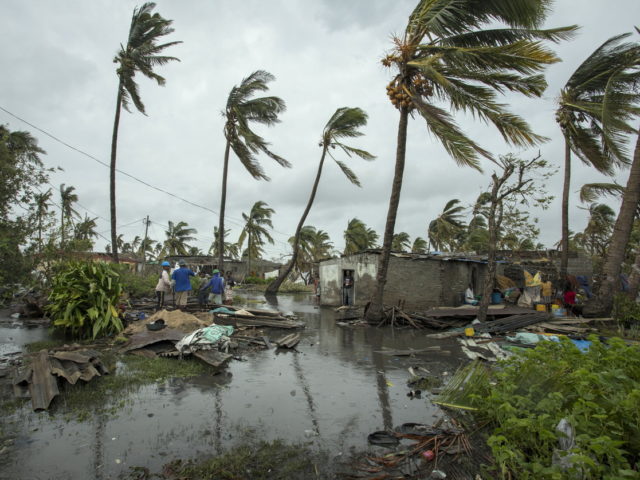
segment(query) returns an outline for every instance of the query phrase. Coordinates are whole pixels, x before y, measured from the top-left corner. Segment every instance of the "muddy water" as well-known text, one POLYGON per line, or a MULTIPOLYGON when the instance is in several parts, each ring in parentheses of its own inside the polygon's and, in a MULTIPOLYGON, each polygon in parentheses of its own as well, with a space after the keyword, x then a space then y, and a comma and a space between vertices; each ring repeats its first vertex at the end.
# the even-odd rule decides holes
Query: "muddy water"
MULTIPOLYGON (((157 472, 164 463, 176 458, 194 458, 219 452, 247 439, 282 439, 292 442, 308 442, 339 460, 354 450, 366 449, 366 438, 369 433, 409 422, 431 423, 437 419, 439 410, 430 403, 428 395, 419 400, 407 397, 408 366, 422 365, 435 374, 453 371, 460 360, 455 356, 456 346, 445 341, 427 341, 424 332, 383 328, 337 326, 334 310, 312 306, 310 296, 278 298, 278 304, 251 304, 259 308, 273 308, 295 312, 307 325, 297 352, 260 351, 244 356, 245 361, 232 361, 225 373, 212 377, 170 381, 145 387, 127 399, 127 406, 116 416, 95 418, 86 422, 67 421, 61 414, 18 412, 12 418, 16 432, 15 446, 2 466, 0 479, 64 479, 115 478, 133 466, 143 466, 157 472), (455 354, 449 356, 436 354, 413 357, 394 357, 375 352, 384 349, 422 348, 437 344, 455 354)), ((281 332, 270 332, 271 338, 277 338, 281 332)), ((7 338, 2 330, 0 343, 7 338)))

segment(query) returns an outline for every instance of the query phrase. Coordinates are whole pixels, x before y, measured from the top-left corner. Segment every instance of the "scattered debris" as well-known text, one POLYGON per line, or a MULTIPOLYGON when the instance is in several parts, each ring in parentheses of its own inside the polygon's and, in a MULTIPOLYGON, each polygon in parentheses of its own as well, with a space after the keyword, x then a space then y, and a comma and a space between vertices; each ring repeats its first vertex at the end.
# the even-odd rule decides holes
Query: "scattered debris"
POLYGON ((109 373, 106 367, 101 363, 98 352, 88 349, 75 351, 60 351, 53 354, 46 350, 42 350, 35 355, 31 364, 16 372, 13 381, 15 395, 20 398, 31 398, 34 411, 48 409, 52 401, 59 393, 58 378, 64 378, 69 384, 75 384, 79 379, 87 382, 96 376, 100 376, 109 373))
POLYGON ((156 323, 162 319, 167 328, 174 329, 184 332, 191 332, 200 328, 210 325, 213 321, 205 321, 191 314, 177 310, 170 311, 166 310, 160 310, 146 319, 138 320, 132 323, 125 329, 123 333, 128 335, 138 333, 147 330, 147 324, 152 323, 156 323))
POLYGON ((301 336, 299 333, 287 335, 281 338, 275 342, 278 348, 284 348, 291 349, 295 347, 300 341, 301 336))

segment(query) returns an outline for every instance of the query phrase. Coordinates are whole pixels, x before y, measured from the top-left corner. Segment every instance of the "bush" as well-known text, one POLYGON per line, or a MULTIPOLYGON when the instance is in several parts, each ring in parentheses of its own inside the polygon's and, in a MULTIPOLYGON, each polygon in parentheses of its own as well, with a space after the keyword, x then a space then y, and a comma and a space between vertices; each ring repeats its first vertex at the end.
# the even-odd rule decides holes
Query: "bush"
POLYGON ((629 297, 627 294, 621 293, 614 296, 614 304, 612 313, 612 317, 617 321, 619 327, 624 328, 631 328, 640 326, 640 305, 629 297))
POLYGON ((117 268, 119 273, 122 285, 123 291, 133 298, 138 298, 146 296, 153 296, 155 291, 155 287, 158 281, 159 274, 155 273, 141 274, 133 272, 125 265, 119 265, 117 268))
POLYGON ((602 344, 594 335, 589 352, 582 353, 566 337, 560 342, 542 341, 538 346, 502 363, 502 369, 484 382, 483 391, 473 396, 472 404, 477 407, 483 420, 488 420, 494 429, 488 440, 501 478, 535 479, 588 478, 599 479, 640 478, 637 468, 640 455, 640 349, 628 346, 620 339, 611 339, 608 344, 602 344), (555 429, 562 418, 567 419, 575 431, 575 447, 571 451, 569 471, 564 471, 557 465, 552 464, 553 453, 561 436, 555 429))
POLYGON ((118 316, 117 306, 123 291, 120 276, 115 266, 101 262, 80 262, 74 261, 61 264, 57 269, 53 279, 49 302, 46 309, 53 322, 54 328, 63 330, 78 338, 92 338, 113 333, 118 333, 123 330, 123 325, 118 316))
POLYGON ((271 283, 272 279, 264 279, 259 277, 247 276, 246 276, 243 281, 244 284, 250 284, 265 285, 271 283))

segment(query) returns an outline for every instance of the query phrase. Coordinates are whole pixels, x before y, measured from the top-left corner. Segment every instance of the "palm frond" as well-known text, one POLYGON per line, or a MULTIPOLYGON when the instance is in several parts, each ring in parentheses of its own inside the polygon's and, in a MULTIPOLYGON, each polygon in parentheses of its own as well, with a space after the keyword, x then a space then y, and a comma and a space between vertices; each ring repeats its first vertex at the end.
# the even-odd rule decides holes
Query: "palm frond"
POLYGON ((482 171, 479 164, 479 154, 491 160, 493 156, 487 151, 483 149, 465 135, 455 123, 452 118, 447 112, 440 108, 422 101, 414 97, 414 101, 417 105, 419 112, 426 120, 427 128, 440 140, 447 151, 453 158, 456 163, 461 166, 469 166, 478 170, 482 171))
POLYGON ((622 196, 625 190, 624 186, 614 183, 590 183, 582 186, 580 190, 580 202, 587 203, 595 202, 599 197, 604 195, 617 196, 622 196))
POLYGON ((343 162, 342 162, 335 159, 334 160, 338 165, 344 174, 350 182, 359 187, 361 187, 359 180, 354 172, 343 162))

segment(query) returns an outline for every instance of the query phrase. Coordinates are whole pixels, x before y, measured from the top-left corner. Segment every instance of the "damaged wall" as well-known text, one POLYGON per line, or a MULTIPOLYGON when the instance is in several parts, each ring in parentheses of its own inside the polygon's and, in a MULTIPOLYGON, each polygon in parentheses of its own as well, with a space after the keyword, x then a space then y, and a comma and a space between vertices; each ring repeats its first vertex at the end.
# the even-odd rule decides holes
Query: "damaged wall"
MULTIPOLYGON (((406 310, 420 311, 436 306, 456 306, 461 303, 464 291, 469 283, 473 284, 475 291, 479 291, 486 272, 486 265, 478 262, 420 257, 409 255, 391 255, 390 260, 383 302, 388 305, 396 305, 403 303, 406 310)), ((354 270, 354 305, 363 306, 368 302, 374 290, 379 256, 377 253, 363 253, 320 262, 320 269, 321 305, 342 305, 342 287, 343 271, 354 270)))

